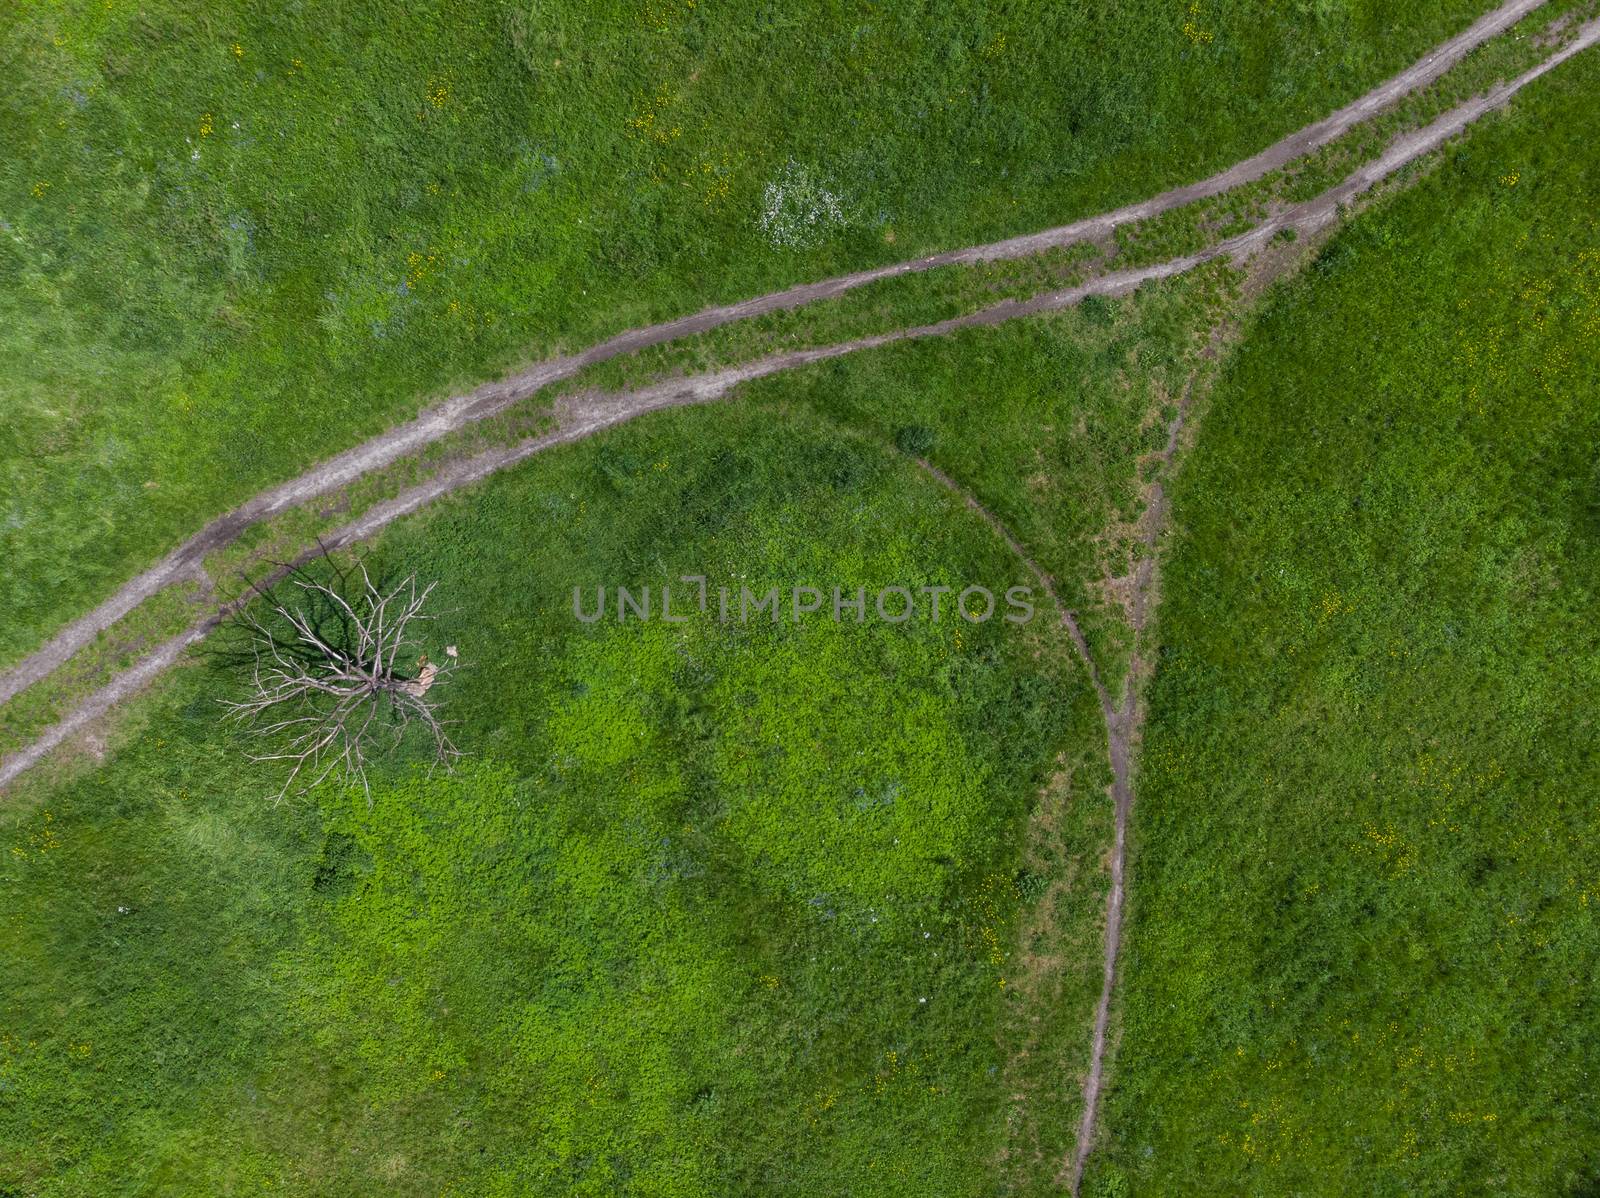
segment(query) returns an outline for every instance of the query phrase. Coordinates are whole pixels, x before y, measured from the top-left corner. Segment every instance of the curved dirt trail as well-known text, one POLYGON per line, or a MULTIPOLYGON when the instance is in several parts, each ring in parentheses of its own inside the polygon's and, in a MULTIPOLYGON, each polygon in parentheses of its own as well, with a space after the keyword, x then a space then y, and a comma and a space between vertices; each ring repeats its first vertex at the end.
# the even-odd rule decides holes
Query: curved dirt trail
MULTIPOLYGON (((1054 579, 1040 567, 1002 521, 963 486, 926 461, 917 458, 917 464, 982 518, 1037 580, 1061 614, 1061 622, 1085 668, 1101 710, 1112 777, 1110 790, 1114 815, 1113 851, 1110 859, 1102 989, 1096 1008, 1089 1067, 1083 1089, 1083 1111, 1071 1161, 1064 1163, 1061 1177, 1069 1178, 1070 1192, 1076 1196, 1093 1134, 1103 1078, 1105 1049, 1120 943, 1125 890, 1126 839, 1133 798, 1131 775, 1132 750, 1138 727, 1135 689, 1131 682, 1137 670, 1138 634, 1122 702, 1114 703, 1075 615, 1060 597, 1054 579)), ((1170 460, 1187 404, 1183 404, 1172 428, 1165 457, 1170 460)), ((1153 524, 1151 546, 1155 540, 1153 524)))
POLYGON ((569 378, 587 367, 632 352, 750 318, 826 300, 871 283, 943 267, 1013 259, 1102 238, 1121 226, 1155 216, 1256 180, 1338 138, 1349 129, 1437 79, 1465 55, 1542 6, 1545 0, 1508 0, 1418 62, 1340 110, 1211 177, 1102 214, 1045 231, 928 256, 803 285, 619 334, 579 353, 553 358, 444 402, 417 417, 324 462, 296 478, 265 490, 211 523, 0 676, 0 706, 55 670, 148 598, 176 582, 202 578, 202 560, 258 522, 326 494, 409 455, 470 424, 502 412, 553 383, 569 378))
POLYGON ((1033 574, 1046 594, 1061 614, 1061 622, 1074 646, 1075 651, 1083 664, 1101 707, 1108 719, 1111 708, 1109 696, 1087 642, 1074 613, 1060 597, 1054 577, 1043 570, 1000 518, 960 483, 923 458, 913 458, 917 465, 982 519, 1028 571, 1033 574))
POLYGON ((1156 457, 1161 464, 1140 520, 1144 555, 1130 570, 1132 588, 1126 602, 1133 639, 1120 704, 1114 704, 1103 687, 1099 689, 1113 777, 1114 833, 1105 929, 1102 985, 1093 1026, 1089 1069, 1083 1084, 1083 1108, 1071 1161, 1065 1165, 1057 1181, 1065 1180, 1074 1198, 1079 1194, 1084 1167, 1092 1149, 1105 1068, 1105 1055, 1116 980, 1127 883, 1126 846, 1133 799, 1131 764, 1142 733, 1141 683, 1147 668, 1144 661, 1146 621, 1156 598, 1158 546, 1169 517, 1164 483, 1171 480, 1198 370, 1191 373, 1184 386, 1163 448, 1156 457))
MULTIPOLYGON (((668 381, 629 392, 577 394, 555 404, 557 430, 450 465, 431 478, 382 503, 322 540, 332 550, 361 540, 433 500, 552 447, 565 444, 652 411, 713 401, 744 382, 861 351, 1067 308, 1092 295, 1119 297, 1150 281, 1172 277, 1219 258, 1249 259, 1285 228, 1311 235, 1334 221, 1344 204, 1452 137, 1486 113, 1504 105, 1525 86, 1600 40, 1600 18, 1585 25, 1565 47, 1516 79, 1441 116, 1426 128, 1402 136, 1381 156, 1320 197, 1288 209, 1244 233, 1202 251, 1160 263, 1113 272, 1074 287, 1022 300, 1009 300, 963 316, 832 345, 784 352, 699 376, 668 381)), ((333 488, 323 475, 349 481, 365 471, 352 463, 364 452, 390 462, 406 451, 391 448, 394 436, 416 449, 462 423, 510 405, 517 379, 479 389, 287 485, 265 493, 212 525, 0 681, 0 701, 48 672, 148 595, 174 581, 196 576, 202 554, 228 542, 257 518, 333 488), (307 494, 292 499, 289 493, 312 478, 318 480, 307 494), (33 677, 18 683, 13 678, 35 660, 33 677)), ((28 746, 0 761, 0 788, 6 785, 62 742, 97 719, 180 656, 184 648, 202 638, 221 618, 213 614, 161 646, 149 657, 90 696, 28 746)), ((1122 892, 1119 847, 1112 913, 1119 935, 1122 892)), ((563 368, 552 362, 518 377, 522 379, 563 368)), ((1118 813, 1118 846, 1124 842, 1126 815, 1118 813)))

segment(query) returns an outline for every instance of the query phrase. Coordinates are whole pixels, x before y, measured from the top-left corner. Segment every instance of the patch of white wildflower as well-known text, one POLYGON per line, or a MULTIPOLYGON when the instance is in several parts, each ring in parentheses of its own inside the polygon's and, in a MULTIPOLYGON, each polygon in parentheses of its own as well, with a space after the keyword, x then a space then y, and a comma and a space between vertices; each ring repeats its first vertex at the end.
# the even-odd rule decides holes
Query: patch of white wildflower
POLYGON ((775 180, 768 182, 764 188, 759 226, 766 239, 775 247, 788 249, 801 248, 814 244, 832 230, 846 226, 849 222, 843 197, 825 186, 822 180, 805 167, 790 159, 775 180))

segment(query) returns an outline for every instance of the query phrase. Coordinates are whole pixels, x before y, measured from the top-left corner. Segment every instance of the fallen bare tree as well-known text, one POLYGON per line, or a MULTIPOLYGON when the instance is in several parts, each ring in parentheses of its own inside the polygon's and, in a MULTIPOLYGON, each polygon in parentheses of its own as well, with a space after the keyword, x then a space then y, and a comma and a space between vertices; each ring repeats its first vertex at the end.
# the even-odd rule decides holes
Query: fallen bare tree
POLYGON ((327 582, 300 566, 280 565, 272 590, 252 583, 255 602, 242 602, 233 615, 234 641, 226 656, 250 669, 250 697, 222 701, 232 719, 247 726, 252 734, 276 744, 248 756, 252 761, 293 763, 276 799, 281 800, 303 774, 313 775, 297 793, 309 790, 338 769, 348 779, 359 779, 371 802, 365 767, 377 750, 394 751, 414 726, 425 734, 434 764, 449 767, 460 754, 438 713, 434 690, 459 664, 455 645, 445 648, 443 661, 430 661, 413 633, 418 623, 435 618, 425 608, 437 583, 420 584, 414 572, 393 585, 372 579, 363 561, 342 569, 325 554, 327 582))

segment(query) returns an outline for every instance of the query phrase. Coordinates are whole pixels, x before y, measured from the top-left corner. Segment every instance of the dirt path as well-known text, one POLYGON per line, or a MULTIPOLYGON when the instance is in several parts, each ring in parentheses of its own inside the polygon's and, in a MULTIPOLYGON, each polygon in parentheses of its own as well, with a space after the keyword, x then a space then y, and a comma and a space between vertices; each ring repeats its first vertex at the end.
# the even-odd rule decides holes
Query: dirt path
MULTIPOLYGON (((331 549, 366 539, 397 518, 546 449, 571 442, 654 410, 713 401, 744 382, 853 353, 1068 308, 1091 296, 1121 297, 1149 281, 1169 278, 1221 258, 1249 260, 1285 228, 1310 236, 1336 220, 1343 205, 1507 102, 1524 87, 1600 39, 1600 20, 1590 22, 1562 49, 1520 77, 1441 116, 1426 128, 1403 135, 1381 156, 1320 197, 1288 209, 1244 233, 1200 252, 1149 266, 1117 271, 1074 287, 1022 300, 1009 300, 963 316, 832 345, 785 352, 707 374, 620 393, 586 393, 563 398, 555 405, 556 431, 457 462, 323 538, 331 549)), ((348 482, 475 420, 497 412, 546 383, 621 352, 619 337, 579 356, 546 363, 515 378, 483 387, 329 462, 294 481, 264 493, 214 523, 0 679, 0 703, 46 675, 145 598, 173 582, 198 577, 203 555, 226 545, 255 522, 348 482)), ((191 627, 85 700, 35 742, 0 761, 1 788, 73 734, 90 724, 174 661, 218 622, 215 614, 191 627)), ((1108 925, 1108 941, 1120 934, 1121 865, 1114 872, 1114 926, 1108 925)), ((641 345, 667 339, 656 328, 626 335, 641 345)), ((1126 776, 1128 765, 1113 749, 1113 770, 1126 776)), ((1125 816, 1119 816, 1117 860, 1121 861, 1125 816)))
POLYGON ((0 705, 49 674, 151 596, 175 583, 201 578, 204 557, 230 544, 250 526, 335 490, 407 456, 476 421, 496 415, 550 385, 608 359, 735 322, 832 298, 866 284, 943 267, 1012 259, 1103 238, 1122 225, 1140 221, 1255 180, 1332 141, 1356 125, 1437 79, 1471 50, 1499 34, 1542 5, 1545 0, 1509 0, 1415 64, 1342 109, 1209 178, 1100 215, 1038 233, 942 253, 807 284, 617 335, 580 353, 546 360, 517 374, 450 399, 410 421, 322 463, 297 478, 268 489, 215 520, 88 613, 68 624, 48 643, 0 675, 0 705))
POLYGON ((1062 1170, 1073 1198, 1079 1193, 1083 1171, 1093 1145, 1105 1069, 1106 1050, 1118 965, 1127 883, 1127 838, 1133 801, 1131 764, 1138 746, 1143 722, 1142 683, 1148 670, 1144 658, 1147 617, 1157 601, 1157 550, 1168 521, 1164 485, 1171 479, 1198 369, 1185 383, 1162 450, 1156 456, 1160 466, 1141 517, 1143 555, 1132 565, 1125 594, 1128 621, 1134 636, 1120 704, 1114 704, 1102 687, 1101 698, 1113 775, 1114 830, 1110 889, 1108 894, 1102 983, 1092 1034, 1090 1064, 1083 1086, 1083 1110, 1070 1167, 1062 1170))
POLYGON ((1109 696, 1087 642, 1073 612, 1060 597, 1054 578, 1043 570, 1001 520, 961 484, 923 458, 913 458, 917 465, 982 519, 1034 577, 1061 614, 1061 622, 1086 670, 1103 712, 1109 714, 1111 707, 1109 696))
MULTIPOLYGON (((1077 1194, 1094 1131, 1100 1090, 1103 1083, 1105 1048, 1120 945, 1125 889, 1126 838, 1132 807, 1131 763, 1137 724, 1135 712, 1134 664, 1130 664, 1129 679, 1121 703, 1114 702, 1073 612, 1061 599, 1053 578, 1037 564, 1000 520, 957 482, 927 462, 917 458, 918 465, 979 515, 1035 577, 1061 614, 1061 622, 1086 669, 1102 713, 1112 778, 1110 791, 1114 810, 1114 833, 1105 927, 1103 984, 1096 1010, 1089 1067, 1083 1089, 1083 1111, 1072 1159, 1062 1167, 1073 1195, 1077 1194)), ((1169 438, 1169 447, 1176 444, 1179 424, 1187 410, 1187 404, 1181 404, 1169 438)), ((1157 533, 1152 523, 1151 546, 1157 533)), ((1136 627, 1135 656, 1139 653, 1136 627)))
MULTIPOLYGON (((1128 616, 1135 637, 1121 703, 1114 705, 1101 687, 1113 777, 1115 828, 1106 924, 1103 982, 1094 1025, 1090 1069, 1085 1079, 1083 1113, 1068 1181, 1070 1193, 1077 1198, 1087 1158, 1093 1149, 1100 1096, 1103 1088, 1107 1039, 1116 980, 1125 904, 1128 827, 1133 798, 1129 767, 1142 734, 1143 716, 1139 683, 1150 667, 1143 659, 1147 618, 1160 600, 1156 546, 1169 521, 1163 482, 1172 470, 1189 409, 1189 390, 1187 385, 1160 456, 1163 465, 1142 520, 1146 552, 1130 575, 1128 616)), ((1289 212, 1280 227, 1294 227, 1300 234, 1315 235, 1337 218, 1339 206, 1455 134, 1486 113, 1505 104, 1517 91, 1600 40, 1600 19, 1587 24, 1565 48, 1515 80, 1444 115, 1428 127, 1397 140, 1379 160, 1359 170, 1337 188, 1289 212)), ((1271 221, 1239 237, 1236 257, 1247 257, 1264 247, 1276 231, 1271 221)))

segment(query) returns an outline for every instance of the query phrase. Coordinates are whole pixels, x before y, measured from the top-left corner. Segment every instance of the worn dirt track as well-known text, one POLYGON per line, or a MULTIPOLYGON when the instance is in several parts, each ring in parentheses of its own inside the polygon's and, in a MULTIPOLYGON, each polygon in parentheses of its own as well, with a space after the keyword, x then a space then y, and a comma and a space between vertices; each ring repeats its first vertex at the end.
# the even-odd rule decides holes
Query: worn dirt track
MULTIPOLYGON (((356 543, 440 497, 552 447, 569 443, 652 411, 717 400, 742 383, 783 371, 894 343, 932 337, 1070 307, 1093 295, 1113 297, 1127 294, 1146 282, 1172 277, 1219 258, 1247 259, 1285 228, 1311 235, 1336 219, 1343 205, 1466 128, 1473 121, 1508 102, 1519 90, 1600 39, 1600 19, 1585 25, 1562 49, 1520 77, 1441 116, 1427 127, 1401 137, 1382 155, 1321 196, 1280 213, 1248 231, 1198 253, 1152 265, 1113 272, 1078 286, 1022 300, 1009 300, 963 316, 832 345, 785 352, 707 374, 619 393, 585 393, 563 398, 555 407, 556 430, 449 465, 431 478, 378 505, 323 539, 330 549, 356 543)), ((514 403, 518 379, 486 386, 396 430, 393 438, 380 438, 254 500, 225 515, 0 680, 0 702, 49 672, 145 598, 172 583, 197 577, 202 555, 229 542, 257 520, 329 490, 469 422, 514 403)), ((183 651, 213 629, 221 618, 215 612, 163 644, 87 698, 32 743, 0 761, 0 787, 4 787, 62 743, 98 719, 181 658, 183 651)), ((1124 843, 1126 816, 1119 808, 1118 844, 1124 843)), ((517 379, 564 368, 550 363, 517 379)), ((1112 895, 1120 926, 1121 886, 1112 895)))
POLYGON ((333 491, 405 457, 474 422, 494 416, 552 384, 615 357, 761 315, 825 300, 871 283, 943 267, 1019 258, 1104 237, 1121 227, 1249 183, 1338 138, 1349 129, 1438 78, 1474 48, 1503 32, 1546 1, 1509 0, 1408 68, 1344 108, 1211 177, 1103 214, 1045 231, 897 263, 803 285, 620 334, 579 353, 545 360, 515 375, 452 398, 389 431, 325 461, 300 476, 262 492, 215 520, 0 676, 0 705, 52 672, 154 594, 176 583, 200 578, 203 560, 257 523, 333 491))

